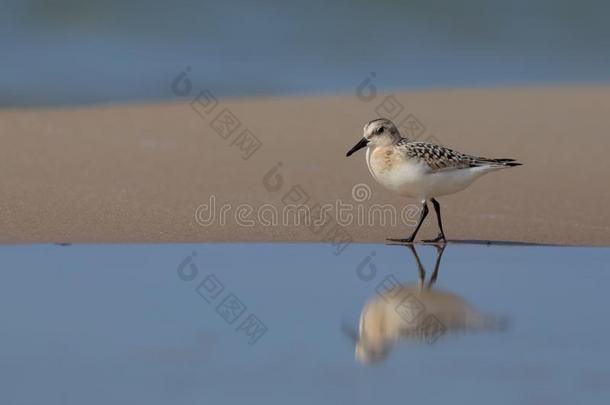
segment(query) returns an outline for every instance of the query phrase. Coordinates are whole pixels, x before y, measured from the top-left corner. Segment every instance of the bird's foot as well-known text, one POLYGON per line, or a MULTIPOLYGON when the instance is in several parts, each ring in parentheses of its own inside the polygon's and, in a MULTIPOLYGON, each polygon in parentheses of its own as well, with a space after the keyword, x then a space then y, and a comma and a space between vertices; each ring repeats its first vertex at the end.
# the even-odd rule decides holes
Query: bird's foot
POLYGON ((446 244, 447 242, 446 238, 445 238, 444 234, 440 233, 436 238, 432 239, 428 239, 422 240, 423 243, 434 244, 446 244))
POLYGON ((398 239, 392 238, 388 238, 387 241, 398 243, 409 244, 413 244, 413 242, 414 238, 398 239))

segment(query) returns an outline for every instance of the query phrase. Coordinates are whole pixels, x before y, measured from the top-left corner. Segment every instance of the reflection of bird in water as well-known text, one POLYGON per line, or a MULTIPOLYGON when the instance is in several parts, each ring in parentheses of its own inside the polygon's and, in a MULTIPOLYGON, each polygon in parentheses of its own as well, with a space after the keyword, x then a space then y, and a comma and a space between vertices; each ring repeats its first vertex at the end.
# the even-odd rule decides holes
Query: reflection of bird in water
MULTIPOLYGON (((425 272, 415 248, 410 244, 409 248, 415 257, 419 272, 419 284, 403 284, 387 285, 383 291, 378 290, 379 294, 367 302, 361 313, 358 335, 353 337, 356 343, 356 357, 361 361, 367 363, 384 360, 390 351, 393 344, 399 340, 433 343, 440 337, 449 332, 468 331, 497 330, 504 327, 505 322, 496 317, 481 313, 469 305, 459 296, 453 293, 432 288, 437 278, 444 247, 437 247, 437 255, 434 271, 429 281, 425 284, 425 272)), ((346 331, 350 335, 357 334, 346 331)))

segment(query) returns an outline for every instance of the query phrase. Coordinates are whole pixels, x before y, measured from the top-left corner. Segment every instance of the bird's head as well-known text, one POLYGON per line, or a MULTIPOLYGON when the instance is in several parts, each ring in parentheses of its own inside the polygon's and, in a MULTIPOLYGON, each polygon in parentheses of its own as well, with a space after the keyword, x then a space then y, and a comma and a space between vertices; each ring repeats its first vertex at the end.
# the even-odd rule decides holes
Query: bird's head
POLYGON ((357 151, 369 145, 376 146, 388 146, 397 142, 401 137, 399 131, 392 121, 382 118, 370 121, 363 127, 363 138, 351 149, 346 153, 347 158, 357 151))
POLYGON ((353 343, 355 347, 355 355, 356 359, 365 364, 370 364, 380 362, 386 359, 390 351, 390 347, 391 345, 381 339, 372 339, 371 341, 363 328, 364 319, 361 319, 360 324, 360 332, 355 330, 344 320, 342 323, 342 331, 353 343))

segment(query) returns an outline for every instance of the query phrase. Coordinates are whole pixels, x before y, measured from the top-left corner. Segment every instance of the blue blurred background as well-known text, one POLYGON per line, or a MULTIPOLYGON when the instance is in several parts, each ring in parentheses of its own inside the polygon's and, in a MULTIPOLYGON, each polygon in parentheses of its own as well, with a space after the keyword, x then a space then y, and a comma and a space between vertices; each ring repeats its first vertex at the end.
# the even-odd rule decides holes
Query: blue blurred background
POLYGON ((296 6, 277 0, 264 2, 238 1, 227 2, 136 0, 56 0, 0 0, 0 107, 19 106, 66 105, 165 99, 173 97, 171 80, 187 67, 198 87, 207 87, 219 96, 245 96, 350 92, 371 72, 376 72, 376 85, 382 88, 461 87, 569 83, 598 83, 610 80, 610 26, 607 21, 610 10, 610 2, 554 0, 530 1, 450 1, 398 0, 333 2, 314 0, 296 6))

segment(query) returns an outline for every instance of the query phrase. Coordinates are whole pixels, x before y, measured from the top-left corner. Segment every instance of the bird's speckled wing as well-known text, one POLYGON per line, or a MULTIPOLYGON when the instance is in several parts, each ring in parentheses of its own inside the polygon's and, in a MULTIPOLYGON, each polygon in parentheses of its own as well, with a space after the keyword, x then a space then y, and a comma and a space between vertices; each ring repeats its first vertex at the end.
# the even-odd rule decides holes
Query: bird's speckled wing
POLYGON ((423 142, 410 142, 403 138, 396 146, 404 153, 405 157, 412 159, 417 159, 426 163, 433 172, 445 170, 463 169, 468 168, 484 166, 515 166, 514 159, 492 159, 467 155, 439 145, 423 142))

